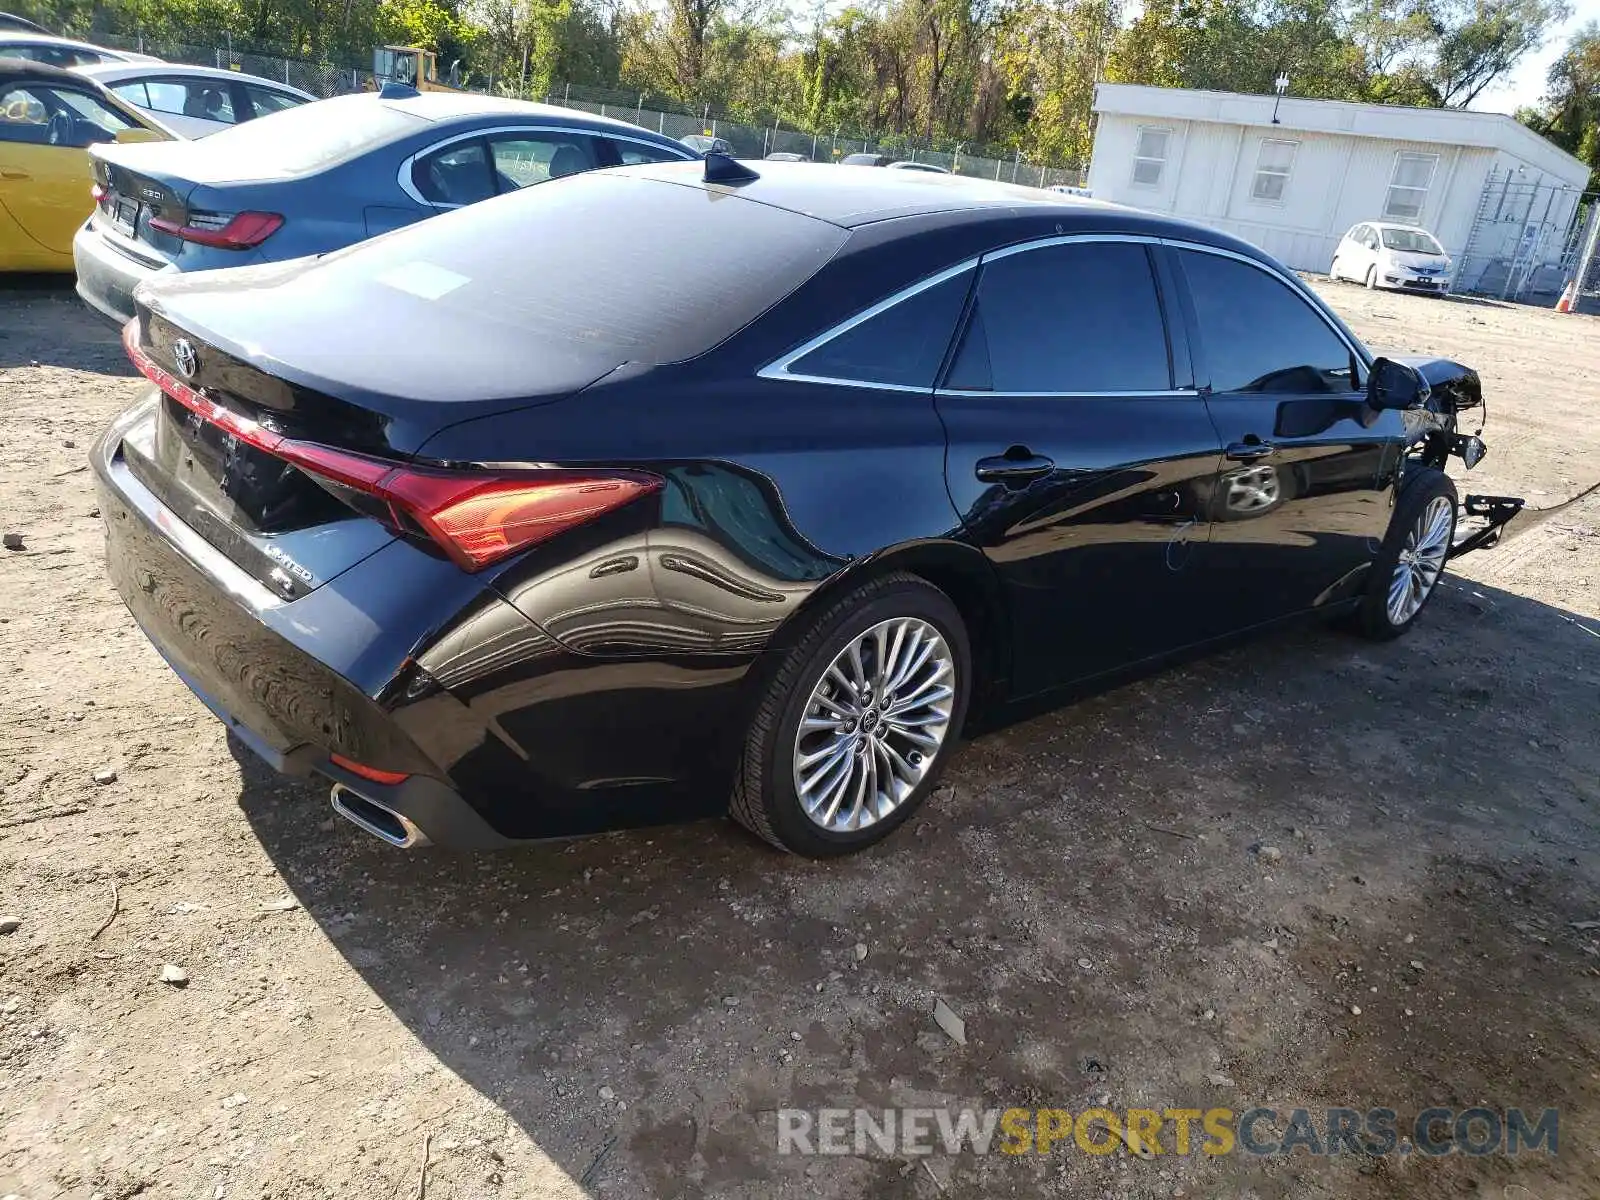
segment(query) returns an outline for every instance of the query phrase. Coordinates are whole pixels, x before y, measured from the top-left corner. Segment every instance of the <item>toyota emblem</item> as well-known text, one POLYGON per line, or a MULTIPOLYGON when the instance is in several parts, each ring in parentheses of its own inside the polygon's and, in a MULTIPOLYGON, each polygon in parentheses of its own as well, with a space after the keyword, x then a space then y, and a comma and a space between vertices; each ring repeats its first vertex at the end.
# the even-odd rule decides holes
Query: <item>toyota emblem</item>
POLYGON ((180 338, 173 344, 173 354, 176 366, 180 374, 187 379, 192 379, 196 372, 198 362, 196 353, 191 343, 186 339, 180 338))

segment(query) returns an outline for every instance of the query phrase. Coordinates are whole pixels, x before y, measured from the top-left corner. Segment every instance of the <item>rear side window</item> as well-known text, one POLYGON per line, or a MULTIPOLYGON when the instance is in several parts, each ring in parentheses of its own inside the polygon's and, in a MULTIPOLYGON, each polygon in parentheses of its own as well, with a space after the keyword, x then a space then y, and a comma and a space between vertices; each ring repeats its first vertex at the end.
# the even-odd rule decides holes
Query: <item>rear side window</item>
POLYGON ((946 386, 953 389, 1022 393, 1166 392, 1172 385, 1165 328, 1149 257, 1144 245, 1124 242, 1081 242, 1043 246, 987 261, 983 266, 974 313, 946 386))
POLYGON ((245 85, 246 92, 255 116, 259 117, 302 105, 307 102, 291 94, 268 89, 253 85, 245 85))
POLYGON ((1194 304, 1203 359, 1213 391, 1273 394, 1322 394, 1350 392, 1358 386, 1357 365, 1348 346, 1310 304, 1286 284, 1262 270, 1234 259, 1192 251, 1179 251, 1178 256, 1194 304))
POLYGON ((969 270, 919 292, 862 321, 789 365, 788 373, 828 379, 931 389, 959 319, 973 273, 969 270))
POLYGON ((617 140, 613 143, 622 165, 632 165, 683 160, 684 156, 662 147, 645 143, 617 140))

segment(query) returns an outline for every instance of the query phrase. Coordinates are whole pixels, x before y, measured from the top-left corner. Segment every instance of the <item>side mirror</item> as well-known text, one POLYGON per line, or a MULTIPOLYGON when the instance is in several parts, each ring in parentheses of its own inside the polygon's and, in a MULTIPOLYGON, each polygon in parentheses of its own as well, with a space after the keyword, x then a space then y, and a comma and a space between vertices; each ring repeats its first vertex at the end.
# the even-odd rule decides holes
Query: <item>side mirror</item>
POLYGON ((1420 407, 1429 390, 1418 372, 1412 367, 1380 357, 1374 360, 1369 373, 1367 391, 1368 404, 1375 410, 1408 409, 1420 407))

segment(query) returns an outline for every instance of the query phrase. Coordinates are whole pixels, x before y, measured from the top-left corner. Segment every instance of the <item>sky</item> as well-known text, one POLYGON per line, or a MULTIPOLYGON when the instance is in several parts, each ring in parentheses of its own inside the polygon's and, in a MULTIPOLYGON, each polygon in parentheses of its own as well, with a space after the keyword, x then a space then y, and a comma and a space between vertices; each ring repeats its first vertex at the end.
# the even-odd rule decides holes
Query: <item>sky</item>
POLYGON ((1519 107, 1536 105, 1545 92, 1547 73, 1577 29, 1589 21, 1600 20, 1600 0, 1571 0, 1574 13, 1572 18, 1554 31, 1543 47, 1525 57, 1505 81, 1481 94, 1470 107, 1476 110, 1512 113, 1519 107))

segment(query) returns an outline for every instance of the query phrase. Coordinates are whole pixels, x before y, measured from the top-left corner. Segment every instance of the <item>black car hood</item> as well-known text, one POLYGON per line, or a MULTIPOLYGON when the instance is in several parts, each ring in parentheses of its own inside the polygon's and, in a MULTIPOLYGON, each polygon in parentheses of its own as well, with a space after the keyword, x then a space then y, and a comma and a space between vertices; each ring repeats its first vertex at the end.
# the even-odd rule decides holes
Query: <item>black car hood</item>
POLYGON ((534 331, 432 303, 451 283, 448 272, 424 263, 376 277, 342 268, 343 252, 327 256, 169 277, 138 289, 138 305, 185 332, 266 374, 386 417, 389 444, 398 452, 413 453, 433 433, 447 425, 503 410, 555 401, 579 391, 626 362, 614 349, 543 337, 534 331))

